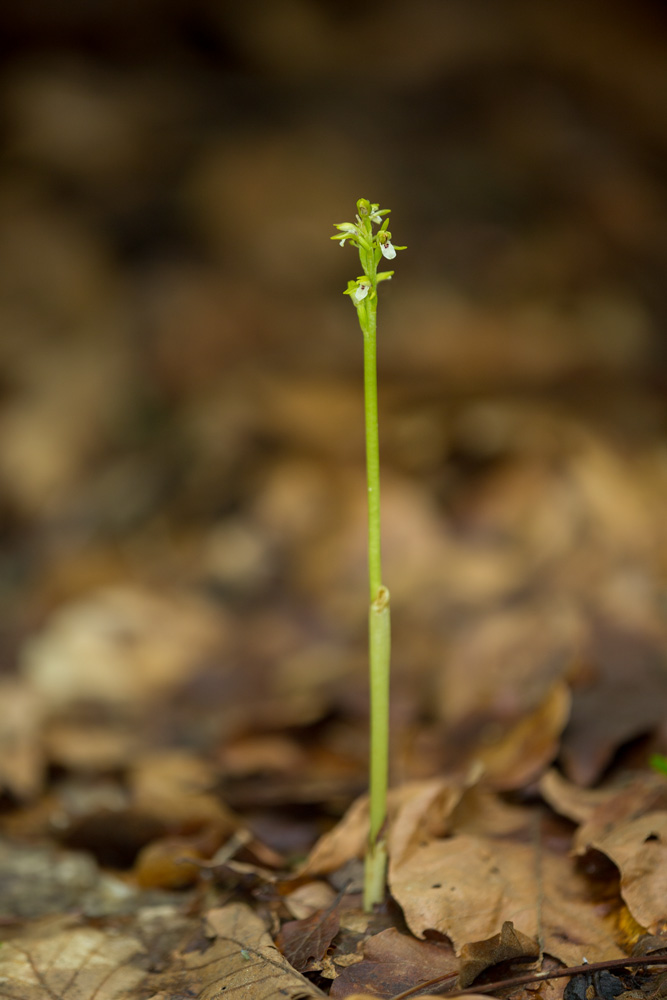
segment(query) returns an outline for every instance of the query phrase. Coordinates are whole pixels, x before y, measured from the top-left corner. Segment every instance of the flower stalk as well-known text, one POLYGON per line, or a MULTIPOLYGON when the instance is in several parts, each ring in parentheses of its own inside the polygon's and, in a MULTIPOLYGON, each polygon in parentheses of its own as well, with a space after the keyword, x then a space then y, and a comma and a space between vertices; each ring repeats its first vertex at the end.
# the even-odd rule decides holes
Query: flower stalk
POLYGON ((383 258, 394 259, 397 251, 406 247, 393 247, 386 217, 390 212, 364 199, 358 199, 356 223, 337 224, 338 233, 332 237, 343 247, 347 241, 358 248, 363 274, 348 283, 345 294, 349 295, 356 310, 363 337, 364 367, 364 393, 368 511, 369 629, 370 715, 370 758, 369 779, 370 823, 365 865, 364 892, 364 909, 370 910, 385 898, 387 850, 385 833, 389 763, 389 721, 390 633, 390 595, 382 580, 380 518, 380 471, 377 392, 377 285, 393 276, 393 271, 378 272, 378 265, 383 258), (377 232, 372 231, 375 225, 379 225, 377 232))

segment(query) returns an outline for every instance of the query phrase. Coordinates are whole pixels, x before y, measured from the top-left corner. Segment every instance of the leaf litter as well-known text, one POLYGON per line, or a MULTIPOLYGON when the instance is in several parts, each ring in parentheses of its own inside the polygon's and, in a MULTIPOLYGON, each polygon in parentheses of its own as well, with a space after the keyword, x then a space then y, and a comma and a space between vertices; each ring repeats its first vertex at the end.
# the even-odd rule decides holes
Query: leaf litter
MULTIPOLYGON (((339 74, 342 24, 319 3, 275 19, 266 5, 214 18, 238 64, 234 88, 262 66, 282 115, 274 134, 247 94, 241 122, 217 120, 209 92, 230 82, 183 39, 202 35, 208 11, 160 26, 164 56, 127 77, 80 50, 74 63, 55 43, 51 58, 10 59, 3 83, 12 166, 0 176, 0 507, 3 676, 0 681, 0 995, 15 1000, 212 1000, 219 997, 392 997, 415 988, 561 1000, 568 979, 526 979, 577 967, 566 1000, 659 1000, 666 992, 656 964, 645 973, 584 968, 639 956, 661 960, 667 943, 667 780, 647 768, 652 752, 667 753, 667 630, 665 624, 667 465, 659 302, 644 290, 662 270, 666 192, 651 167, 665 130, 657 99, 664 60, 645 16, 611 5, 581 28, 581 5, 563 0, 557 16, 512 2, 522 34, 498 29, 474 4, 482 45, 464 17, 426 1, 414 57, 396 60, 394 85, 436 101, 437 142, 424 144, 416 117, 386 161, 397 185, 424 158, 423 201, 441 207, 427 226, 411 194, 422 261, 392 303, 382 349, 383 537, 395 619, 389 900, 376 914, 361 913, 360 878, 366 835, 365 485, 359 419, 358 342, 345 338, 331 293, 331 263, 319 243, 355 178, 347 164, 348 105, 307 125, 293 64, 318 94, 328 64, 339 74), (520 94, 503 60, 523 66, 532 45, 537 68, 520 94), (453 112, 446 156, 439 158, 443 89, 453 112), (229 266, 229 232, 238 238, 238 263, 229 266), (465 217, 471 194, 471 173, 481 203, 465 217), (471 112, 477 128, 456 132, 471 112)), ((95 10, 88 28, 120 51, 137 26, 95 10)), ((383 6, 383 30, 398 46, 414 27, 391 2, 383 6)), ((375 30, 371 8, 358 12, 360 30, 375 30)))

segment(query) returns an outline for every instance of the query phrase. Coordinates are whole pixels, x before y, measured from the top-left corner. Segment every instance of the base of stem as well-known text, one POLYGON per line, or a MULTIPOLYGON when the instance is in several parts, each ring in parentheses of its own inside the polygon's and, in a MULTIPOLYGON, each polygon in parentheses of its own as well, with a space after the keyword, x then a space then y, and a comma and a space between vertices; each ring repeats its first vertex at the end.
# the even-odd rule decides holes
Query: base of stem
POLYGON ((386 891, 387 849, 385 838, 379 840, 368 848, 365 859, 364 880, 364 893, 363 904, 365 912, 371 912, 376 904, 384 903, 386 891))

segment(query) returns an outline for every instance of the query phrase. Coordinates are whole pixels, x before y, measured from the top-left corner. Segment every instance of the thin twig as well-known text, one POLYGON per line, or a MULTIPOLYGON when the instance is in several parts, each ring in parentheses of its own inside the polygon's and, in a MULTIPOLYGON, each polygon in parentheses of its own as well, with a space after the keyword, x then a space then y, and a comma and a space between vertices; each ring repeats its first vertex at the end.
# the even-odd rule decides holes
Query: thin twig
MULTIPOLYGON (((579 974, 585 974, 608 969, 647 965, 667 965, 667 957, 644 956, 613 959, 597 963, 588 963, 551 972, 534 973, 459 990, 450 991, 445 994, 448 998, 476 994, 486 994, 494 991, 546 980, 573 976, 579 974)), ((390 998, 390 1000, 403 1000, 408 997, 417 996, 431 987, 451 978, 451 974, 446 974, 420 984, 390 998)))

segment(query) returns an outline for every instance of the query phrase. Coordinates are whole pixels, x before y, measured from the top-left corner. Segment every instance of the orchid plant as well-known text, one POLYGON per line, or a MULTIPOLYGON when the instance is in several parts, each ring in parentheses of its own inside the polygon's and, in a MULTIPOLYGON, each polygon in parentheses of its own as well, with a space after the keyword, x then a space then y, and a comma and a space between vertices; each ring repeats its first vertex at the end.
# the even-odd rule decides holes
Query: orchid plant
POLYGON ((391 279, 393 271, 377 272, 383 258, 394 260, 397 251, 407 248, 394 246, 386 217, 390 211, 364 199, 358 199, 356 222, 336 224, 337 233, 332 237, 343 246, 348 242, 358 249, 363 274, 348 282, 346 292, 355 307, 363 336, 364 354, 364 387, 368 505, 368 558, 370 598, 369 621, 370 709, 370 772, 369 776, 370 826, 365 865, 364 890, 364 906, 367 911, 385 898, 387 851, 385 831, 387 802, 389 747, 390 593, 382 582, 380 526, 380 477, 377 394, 377 288, 379 283, 391 279))

